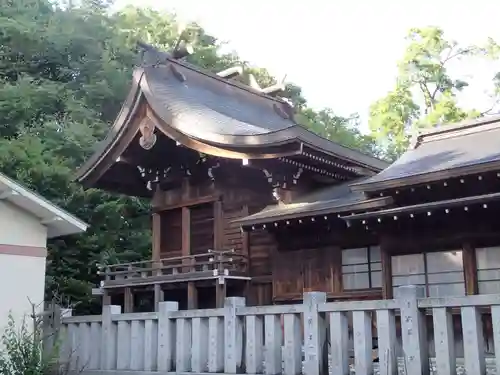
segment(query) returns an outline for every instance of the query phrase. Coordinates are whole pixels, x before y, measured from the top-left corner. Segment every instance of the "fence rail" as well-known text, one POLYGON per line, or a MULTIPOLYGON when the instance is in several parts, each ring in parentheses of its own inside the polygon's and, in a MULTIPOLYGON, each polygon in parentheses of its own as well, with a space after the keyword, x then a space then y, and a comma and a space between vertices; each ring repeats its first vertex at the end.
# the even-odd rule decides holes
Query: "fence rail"
MULTIPOLYGON (((236 297, 227 298, 225 307, 219 309, 179 311, 176 302, 162 302, 157 313, 121 314, 120 306, 106 306, 100 316, 68 316, 59 318, 56 311, 47 327, 58 335, 61 345, 58 353, 62 362, 68 362, 73 371, 87 375, 124 374, 195 373, 317 375, 323 374, 342 375, 394 374, 422 375, 430 372, 445 375, 461 373, 482 375, 487 372, 500 374, 500 353, 486 349, 490 346, 500 348, 500 295, 485 295, 443 298, 420 298, 422 291, 419 287, 401 287, 398 299, 374 301, 326 302, 326 294, 316 292, 306 293, 302 304, 274 306, 246 307, 244 298, 236 297), (460 314, 452 314, 457 308, 460 314)), ((47 350, 57 347, 53 340, 46 343, 47 350)))

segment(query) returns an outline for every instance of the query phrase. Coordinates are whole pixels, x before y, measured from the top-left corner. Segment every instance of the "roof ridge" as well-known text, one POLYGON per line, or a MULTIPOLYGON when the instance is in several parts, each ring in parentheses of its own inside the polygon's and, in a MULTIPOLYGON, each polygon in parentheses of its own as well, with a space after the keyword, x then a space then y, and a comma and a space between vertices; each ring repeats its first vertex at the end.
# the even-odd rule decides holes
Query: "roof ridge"
POLYGON ((444 125, 428 129, 423 129, 416 135, 415 139, 412 143, 412 149, 418 148, 421 144, 438 140, 449 138, 459 137, 471 134, 472 133, 480 132, 494 128, 500 127, 500 114, 493 115, 477 118, 464 120, 459 122, 444 125))
POLYGON ((220 76, 207 69, 198 66, 187 61, 176 58, 170 53, 166 51, 162 51, 156 47, 151 45, 147 45, 144 43, 140 43, 148 48, 147 52, 156 54, 156 65, 165 65, 165 62, 173 63, 181 66, 216 80, 230 85, 246 91, 250 93, 266 99, 268 99, 281 104, 287 105, 290 109, 294 110, 294 107, 286 100, 282 98, 272 96, 243 83, 220 76))
POLYGON ((263 92, 257 90, 248 85, 245 84, 238 81, 229 79, 219 76, 207 69, 201 68, 193 64, 186 61, 181 61, 170 57, 166 59, 171 63, 175 63, 188 69, 192 70, 223 83, 239 88, 263 98, 272 100, 273 101, 290 106, 293 109, 292 105, 282 98, 272 96, 263 92))

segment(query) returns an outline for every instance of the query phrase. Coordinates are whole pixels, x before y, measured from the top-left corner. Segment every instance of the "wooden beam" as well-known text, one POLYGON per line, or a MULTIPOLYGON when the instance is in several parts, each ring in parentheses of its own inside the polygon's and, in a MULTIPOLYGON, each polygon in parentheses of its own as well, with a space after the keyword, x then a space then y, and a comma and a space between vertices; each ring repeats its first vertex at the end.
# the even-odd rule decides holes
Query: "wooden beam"
POLYGON ((465 287, 467 295, 471 295, 478 294, 477 268, 476 254, 475 249, 470 243, 467 242, 462 245, 463 251, 463 262, 465 281, 465 287))
POLYGON ((153 212, 158 212, 187 207, 188 208, 192 206, 199 205, 216 201, 220 199, 220 194, 215 194, 217 195, 212 195, 193 198, 187 200, 183 199, 179 202, 174 203, 170 204, 159 204, 153 208, 153 212))

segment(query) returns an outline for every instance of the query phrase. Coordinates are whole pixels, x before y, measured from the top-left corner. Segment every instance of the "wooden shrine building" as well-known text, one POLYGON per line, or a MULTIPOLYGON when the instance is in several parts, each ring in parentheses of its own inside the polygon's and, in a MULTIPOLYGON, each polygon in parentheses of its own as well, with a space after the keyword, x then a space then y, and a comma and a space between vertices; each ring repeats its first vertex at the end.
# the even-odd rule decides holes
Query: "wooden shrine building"
POLYGON ((134 311, 134 296, 149 295, 156 304, 163 299, 179 301, 181 308, 206 308, 220 306, 225 296, 246 296, 249 304, 291 303, 301 299, 304 291, 325 291, 331 300, 391 298, 398 285, 423 284, 430 296, 500 292, 500 225, 494 218, 500 211, 500 118, 488 118, 419 135, 410 149, 393 165, 321 138, 297 124, 292 106, 280 97, 281 85, 260 89, 251 76, 247 85, 237 80, 242 69, 236 68, 213 74, 184 62, 176 52, 168 54, 146 45, 143 63, 134 72, 132 88, 108 136, 96 152, 78 172, 78 180, 85 186, 150 199, 152 206, 152 260, 132 264, 107 265, 103 271, 104 303, 123 298, 126 313, 134 311))
POLYGON ((375 176, 324 189, 322 193, 312 193, 292 204, 272 207, 240 220, 241 226, 251 231, 272 227, 279 244, 276 255, 286 267, 287 275, 279 273, 273 285, 276 295, 294 297, 304 280, 293 276, 303 272, 303 259, 307 256, 316 257, 323 266, 319 276, 324 282, 320 291, 325 291, 333 298, 393 298, 399 285, 424 285, 427 296, 436 297, 468 295, 483 293, 500 293, 500 222, 495 219, 500 213, 500 115, 437 128, 418 135, 408 150, 393 164, 375 176))
MULTIPOLYGON (((386 162, 321 138, 296 123, 292 106, 279 97, 282 85, 265 88, 243 84, 236 79, 241 70, 236 68, 213 74, 186 63, 173 54, 160 52, 148 46, 141 66, 135 68, 131 90, 107 137, 92 157, 80 168, 77 178, 84 186, 150 199, 152 204, 152 260, 136 264, 112 265, 106 268, 102 288, 107 296, 125 295, 125 311, 132 310, 134 294, 154 292, 156 302, 164 298, 179 301, 181 308, 212 307, 222 302, 225 296, 246 295, 252 304, 267 304, 273 302, 273 269, 279 266, 273 262, 276 243, 272 234, 264 230, 247 233, 234 221, 260 211, 270 204, 290 201, 295 195, 373 175, 388 166, 386 162)), ((315 264, 311 258, 310 267, 313 275, 315 264)), ((310 288, 318 288, 318 282, 310 288)))

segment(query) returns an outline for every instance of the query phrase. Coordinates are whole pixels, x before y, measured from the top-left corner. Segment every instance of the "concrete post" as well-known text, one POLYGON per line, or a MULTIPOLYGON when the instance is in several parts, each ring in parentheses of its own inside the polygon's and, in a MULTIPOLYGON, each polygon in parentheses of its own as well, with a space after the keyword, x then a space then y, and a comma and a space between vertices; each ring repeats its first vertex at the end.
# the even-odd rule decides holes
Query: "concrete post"
POLYGON ((243 344, 242 340, 243 336, 243 327, 241 318, 236 315, 236 309, 239 307, 245 306, 245 297, 229 297, 225 299, 224 326, 224 343, 225 347, 224 368, 224 372, 232 374, 238 373, 241 366, 243 350, 243 344))
POLYGON ((326 329, 324 315, 318 312, 318 307, 322 304, 326 302, 326 293, 320 292, 309 292, 304 294, 303 298, 304 308, 304 342, 305 358, 304 371, 305 375, 323 375, 328 373, 328 360, 327 351, 325 346, 326 342, 326 329))
POLYGON ((102 347, 101 354, 101 370, 114 370, 116 366, 117 356, 117 347, 116 326, 112 319, 112 315, 121 314, 121 306, 113 305, 103 306, 102 317, 101 342, 102 347))
POLYGON ((174 321, 169 316, 170 312, 178 311, 178 302, 173 302, 167 301, 165 302, 159 302, 158 307, 158 323, 157 370, 161 372, 173 371, 173 364, 175 360, 175 339, 176 333, 174 321))
POLYGON ((398 300, 400 300, 402 341, 406 371, 407 375, 428 375, 430 370, 429 366, 428 351, 428 344, 426 334, 426 327, 425 314, 418 309, 417 298, 425 298, 425 291, 423 286, 407 285, 409 286, 402 286, 398 288, 398 300))

